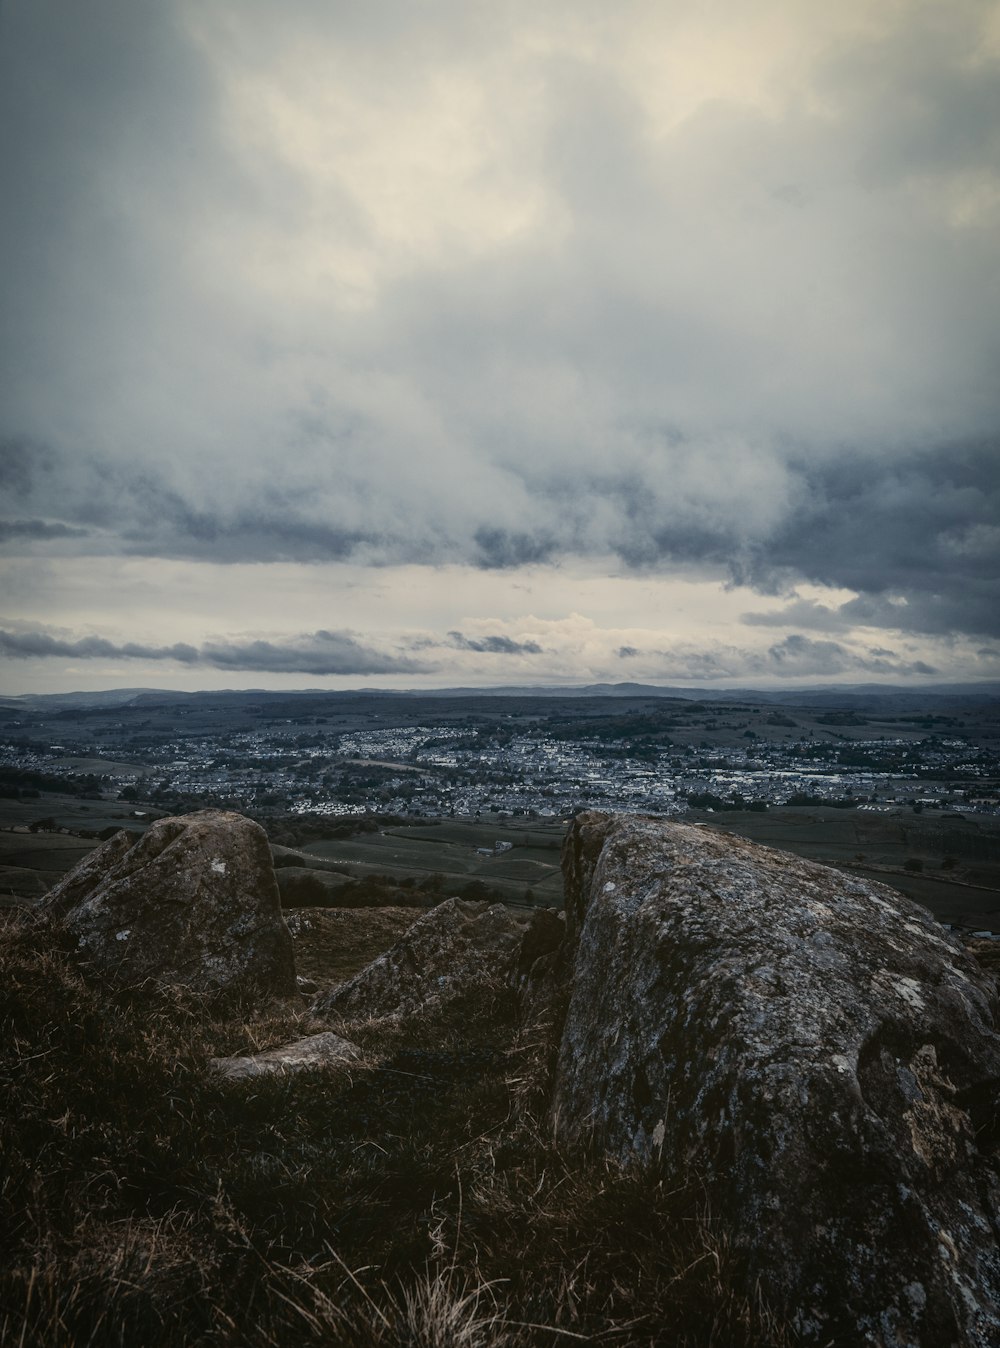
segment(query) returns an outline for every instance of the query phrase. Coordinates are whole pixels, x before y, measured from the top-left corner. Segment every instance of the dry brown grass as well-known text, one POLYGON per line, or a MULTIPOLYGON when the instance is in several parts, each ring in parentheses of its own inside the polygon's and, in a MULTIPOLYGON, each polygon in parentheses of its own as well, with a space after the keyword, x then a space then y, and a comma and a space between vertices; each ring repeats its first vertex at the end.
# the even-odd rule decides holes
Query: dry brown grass
POLYGON ((391 946, 426 910, 414 907, 359 908, 314 908, 296 909, 287 915, 293 933, 297 971, 325 988, 350 978, 391 946))
POLYGON ((667 1192, 648 1173, 619 1171, 596 1158, 563 1153, 554 1145, 540 1109, 546 1058, 541 1022, 517 1042, 509 998, 462 1009, 458 1020, 436 1026, 432 1019, 369 1034, 369 1064, 343 1078, 316 1073, 222 1089, 204 1071, 208 1056, 267 1047, 311 1028, 301 1009, 277 1006, 263 1013, 151 987, 114 991, 84 982, 59 931, 12 920, 0 932, 0 1085, 7 1105, 0 1121, 0 1341, 24 1348, 286 1348, 290 1344, 433 1348, 522 1348, 579 1343, 760 1348, 789 1342, 753 1292, 753 1278, 709 1214, 701 1191, 667 1192))

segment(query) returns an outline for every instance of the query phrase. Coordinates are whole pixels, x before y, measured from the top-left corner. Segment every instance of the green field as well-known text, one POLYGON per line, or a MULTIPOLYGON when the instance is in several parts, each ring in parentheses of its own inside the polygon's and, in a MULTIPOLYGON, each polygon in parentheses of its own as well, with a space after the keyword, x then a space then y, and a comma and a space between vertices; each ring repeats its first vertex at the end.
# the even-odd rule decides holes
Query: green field
MULTIPOLYGON (((693 812, 685 818, 890 885, 930 908, 939 919, 957 925, 1000 929, 1000 823, 989 818, 964 819, 936 814, 884 814, 821 807, 776 809, 763 813, 735 811, 723 813, 693 812)), ((455 887, 478 879, 497 889, 508 902, 519 902, 528 887, 538 905, 562 906, 560 847, 565 825, 560 821, 547 826, 516 827, 505 824, 447 821, 439 825, 398 826, 348 839, 312 842, 300 848, 304 857, 315 856, 356 877, 379 874, 419 880, 437 872, 455 887), (508 840, 514 847, 500 855, 480 856, 475 849, 508 840)))
POLYGON ((154 809, 137 818, 133 806, 114 801, 82 800, 76 796, 47 792, 38 799, 21 801, 0 797, 0 904, 18 899, 34 900, 41 897, 97 844, 96 835, 111 827, 142 831, 151 819, 164 813, 154 809), (52 825, 32 832, 27 830, 41 820, 50 821, 52 825), (80 836, 83 832, 95 837, 80 836))
POLYGON ((57 827, 77 831, 86 830, 99 832, 110 826, 144 828, 144 820, 136 818, 136 810, 143 813, 148 817, 160 817, 165 811, 149 805, 140 805, 110 800, 82 799, 75 795, 46 792, 37 799, 19 800, 0 798, 0 831, 18 827, 26 827, 38 820, 51 818, 57 827))
POLYGON ((14 898, 38 899, 53 886, 94 847, 93 841, 70 835, 42 832, 35 833, 0 831, 0 902, 14 898))
MULTIPOLYGON (((442 877, 442 893, 450 893, 473 880, 487 883, 505 902, 522 903, 529 888, 537 905, 562 906, 560 850, 564 824, 524 827, 448 820, 444 823, 394 827, 345 839, 318 840, 293 849, 275 848, 277 866, 337 870, 345 879, 384 874, 398 880, 425 880, 434 874, 442 877), (479 856, 477 847, 492 847, 496 841, 511 841, 512 849, 499 855, 479 856)), ((109 827, 126 828, 139 832, 163 812, 139 806, 139 815, 116 802, 83 802, 72 796, 46 795, 43 800, 30 802, 0 801, 0 898, 37 900, 96 845, 96 839, 77 836, 79 829, 99 833, 109 827), (46 829, 28 833, 27 828, 41 818, 52 819, 57 827, 74 830, 68 834, 46 829)))
POLYGON ((522 827, 449 821, 438 826, 397 826, 352 838, 312 842, 299 849, 304 856, 315 856, 359 878, 380 873, 398 879, 423 879, 436 874, 444 877, 445 890, 479 879, 498 891, 507 902, 523 902, 526 889, 531 889, 535 903, 545 906, 562 906, 560 848, 564 825, 522 827), (498 841, 513 843, 512 849, 497 855, 482 856, 476 848, 491 847, 498 841))
MULTIPOLYGON (((828 807, 774 808, 766 812, 692 812, 684 818, 891 885, 931 909, 940 920, 963 926, 1000 930, 1000 820, 932 811, 884 814, 828 807)), ((379 876, 419 883, 440 875, 440 894, 456 893, 472 881, 482 882, 507 903, 522 904, 528 889, 536 906, 562 906, 560 847, 566 824, 560 819, 550 823, 448 820, 389 826, 351 837, 310 840, 293 849, 274 848, 279 867, 338 871, 330 882, 379 876), (509 851, 492 854, 495 842, 511 842, 509 851)), ((78 834, 85 830, 95 835, 110 827, 141 830, 163 811, 150 807, 48 794, 36 801, 0 800, 0 900, 38 899, 97 843, 78 834), (70 834, 46 828, 28 833, 28 826, 44 818, 70 834)))

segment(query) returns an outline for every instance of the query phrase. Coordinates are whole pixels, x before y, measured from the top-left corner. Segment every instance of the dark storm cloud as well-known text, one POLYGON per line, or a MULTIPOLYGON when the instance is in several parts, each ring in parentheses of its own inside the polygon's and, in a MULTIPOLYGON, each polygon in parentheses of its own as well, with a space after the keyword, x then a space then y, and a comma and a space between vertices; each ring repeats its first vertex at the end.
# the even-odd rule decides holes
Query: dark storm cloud
MULTIPOLYGON (((298 0, 282 5, 27 1, 0 6, 0 312, 0 467, 6 551, 105 553, 211 562, 452 562, 492 571, 613 555, 637 571, 693 567, 778 595, 805 580, 858 592, 840 608, 794 601, 780 614, 745 619, 840 635, 862 625, 939 636, 1000 634, 1000 529, 996 194, 1000 141, 1000 65, 983 38, 988 8, 965 0, 878 8, 764 83, 769 101, 724 89, 663 116, 613 42, 635 28, 668 60, 673 9, 627 4, 613 20, 596 4, 414 7, 382 0, 358 8, 298 0), (451 154, 467 111, 470 148, 451 154), (469 108, 435 100, 475 89, 469 108), (411 148, 422 176, 408 199, 411 148)), ((326 651, 259 644, 213 647, 215 666, 315 672, 310 658, 360 673, 367 654, 325 636, 326 651)), ((834 642, 772 648, 768 669, 853 659, 834 642)), ((798 6, 776 7, 777 30, 811 29, 798 6)), ((719 39, 747 6, 719 7, 719 39)))
POLYGON ((54 456, 42 444, 30 442, 27 438, 10 435, 0 437, 0 486, 3 490, 5 499, 30 497, 38 475, 52 470, 54 456))
POLYGON ((186 664, 197 663, 199 656, 195 648, 185 643, 178 643, 168 647, 149 646, 137 643, 115 643, 100 637, 87 637, 73 640, 57 637, 41 632, 15 632, 0 630, 0 652, 9 657, 24 659, 58 657, 76 659, 122 658, 131 659, 179 661, 186 664))
MULTIPOLYGON (((956 632, 1000 636, 1000 440, 972 446, 954 446, 913 456, 904 464, 874 460, 853 453, 825 466, 802 465, 799 471, 800 490, 797 508, 735 568, 737 575, 762 589, 799 577, 861 592, 859 597, 836 609, 796 602, 783 612, 783 623, 833 629, 857 625, 880 626, 933 634, 956 632)), ((745 622, 767 622, 764 615, 748 615, 745 622)))
POLYGON ((206 642, 199 649, 185 643, 162 646, 112 642, 100 637, 69 639, 37 631, 19 632, 0 630, 0 654, 17 659, 47 658, 54 657, 78 660, 101 659, 129 659, 177 662, 188 666, 199 665, 225 670, 321 675, 365 675, 427 672, 428 665, 407 657, 383 653, 361 643, 348 633, 321 630, 293 641, 278 643, 262 640, 243 642, 206 642))
POLYGON ((215 97, 199 56, 179 27, 177 5, 137 6, 117 0, 96 0, 68 8, 57 0, 13 1, 0 10, 0 152, 5 186, 0 241, 4 263, 0 299, 5 318, 0 337, 0 387, 5 405, 21 416, 4 430, 35 435, 48 419, 44 401, 51 398, 49 430, 87 427, 87 410, 110 396, 117 400, 133 380, 133 397, 153 393, 139 382, 149 375, 148 361, 166 354, 156 326, 163 321, 178 240, 171 237, 170 219, 184 216, 192 199, 208 210, 234 184, 231 169, 217 152, 215 97))
POLYGON ((530 640, 522 642, 503 635, 493 635, 477 638, 469 638, 458 631, 451 631, 448 635, 452 645, 458 649, 483 653, 506 655, 539 654, 543 653, 543 649, 537 642, 530 640))
POLYGON ((793 634, 768 649, 765 667, 768 671, 785 676, 793 675, 828 676, 849 672, 861 672, 880 675, 931 675, 936 671, 923 661, 907 661, 899 659, 895 652, 881 648, 860 653, 831 640, 815 640, 799 634, 793 634))
POLYGON ((86 536, 86 530, 69 526, 62 523, 33 519, 0 520, 0 544, 9 540, 19 541, 36 540, 46 541, 63 538, 81 538, 86 536))
POLYGON ((477 527, 474 534, 475 552, 472 559, 481 569, 505 569, 547 561, 551 559, 558 546, 551 538, 484 526, 477 527))
POLYGON ((651 676, 662 681, 697 680, 709 681, 806 678, 822 682, 845 675, 902 678, 931 676, 938 671, 924 661, 908 659, 885 647, 850 646, 831 640, 816 640, 794 632, 763 651, 722 644, 710 647, 682 644, 665 650, 645 652, 656 664, 650 666, 651 676))
POLYGON ((348 531, 305 516, 301 503, 288 500, 276 483, 265 499, 250 507, 209 509, 169 486, 155 466, 115 465, 92 454, 61 455, 46 447, 9 441, 0 445, 0 485, 5 485, 5 503, 26 512, 24 518, 0 521, 0 543, 75 537, 83 539, 97 530, 93 550, 113 549, 131 555, 215 561, 221 563, 294 560, 308 562, 339 560, 379 541, 357 530, 348 531), (27 513, 44 500, 62 517, 58 520, 40 521, 27 513))
POLYGON ((746 625, 772 627, 795 627, 828 632, 849 630, 852 625, 842 612, 842 607, 833 608, 813 600, 797 598, 778 610, 745 613, 740 620, 746 625))
MULTIPOLYGON (((1000 88, 993 63, 981 60, 975 41, 975 30, 949 14, 947 6, 925 6, 906 15, 911 40, 902 43, 895 32, 829 60, 824 74, 827 88, 851 99, 854 119, 878 118, 879 130, 862 148, 857 161, 866 181, 875 186, 905 178, 916 170, 951 173, 963 168, 976 168, 996 154, 1000 121, 1000 88)), ((981 6, 980 14, 987 15, 990 6, 981 6)))
POLYGON ((231 517, 186 508, 181 502, 174 502, 174 511, 159 516, 152 528, 122 531, 122 550, 132 555, 213 561, 220 563, 298 561, 307 563, 348 559, 364 546, 378 541, 358 531, 346 531, 288 513, 282 517, 272 513, 241 511, 231 517))
MULTIPOLYGON (((791 462, 783 469, 782 488, 789 503, 765 529, 746 529, 727 512, 703 510, 703 522, 673 514, 670 503, 637 483, 585 477, 533 492, 552 512, 543 537, 481 526, 470 547, 479 568, 504 569, 554 559, 563 552, 587 553, 597 506, 604 512, 604 546, 640 569, 685 564, 716 567, 765 593, 781 593, 801 579, 860 592, 858 598, 836 609, 800 600, 778 614, 746 615, 746 623, 844 631, 859 624, 936 635, 959 633, 1000 636, 1000 496, 1000 446, 989 444, 949 447, 885 461, 846 449, 836 463, 791 462), (563 531, 556 543, 548 529, 563 531)), ((219 562, 369 560, 415 562, 463 560, 461 541, 350 530, 312 518, 307 503, 275 491, 257 507, 211 510, 199 507, 165 485, 154 469, 117 471, 88 456, 62 462, 53 450, 26 456, 7 450, 7 502, 24 516, 0 522, 0 546, 77 539, 84 550, 113 546, 125 554, 219 562), (40 519, 34 512, 46 507, 59 518, 40 519)))
POLYGON ((206 643, 200 650, 202 660, 216 668, 277 673, 304 673, 317 675, 348 674, 383 674, 427 672, 429 666, 412 658, 382 653, 364 645, 347 633, 320 630, 297 642, 277 643, 258 641, 243 643, 206 643))
POLYGON ((996 597, 998 584, 988 577, 984 582, 968 582, 971 592, 957 592, 953 583, 950 594, 922 594, 912 589, 906 594, 899 592, 889 595, 864 595, 836 607, 831 607, 812 600, 797 599, 778 610, 748 613, 742 616, 741 622, 749 625, 771 627, 795 627, 827 632, 847 632, 863 627, 890 629, 915 634, 946 636, 961 632, 997 635, 996 597))

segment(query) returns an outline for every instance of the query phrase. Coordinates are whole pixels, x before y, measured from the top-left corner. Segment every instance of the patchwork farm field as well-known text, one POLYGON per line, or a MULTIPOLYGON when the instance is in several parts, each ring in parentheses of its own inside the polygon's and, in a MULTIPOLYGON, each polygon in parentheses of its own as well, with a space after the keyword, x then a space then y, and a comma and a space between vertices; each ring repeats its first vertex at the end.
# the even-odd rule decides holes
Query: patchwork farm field
MULTIPOLYGON (((511 827, 498 823, 449 821, 442 823, 392 827, 347 838, 317 839, 293 849, 275 847, 275 860, 283 875, 294 869, 307 873, 313 861, 318 872, 338 872, 335 878, 363 880, 376 875, 419 882, 438 876, 441 893, 456 892, 473 881, 481 881, 506 903, 521 904, 527 901, 539 906, 562 906, 560 847, 565 826, 560 822, 545 826, 511 827), (511 843, 510 850, 494 853, 496 843, 511 843)), ((139 813, 109 804, 82 805, 74 797, 48 796, 43 803, 0 801, 0 899, 36 901, 99 843, 96 837, 78 836, 81 829, 96 834, 108 828, 125 828, 138 833, 164 811, 142 808, 139 813), (40 828, 40 817, 51 825, 40 828)))
POLYGON ((445 889, 477 880, 496 890, 507 903, 525 902, 525 890, 531 889, 531 901, 542 906, 562 906, 560 847, 565 824, 528 828, 476 823, 450 822, 432 826, 397 826, 350 838, 307 843, 300 850, 304 857, 314 856, 357 878, 380 874, 399 879, 425 879, 436 874, 443 878, 445 889), (510 850, 494 851, 496 844, 510 843, 510 850))
MULTIPOLYGON (((880 813, 820 806, 752 811, 691 811, 684 819, 745 837, 894 887, 928 908, 942 921, 967 928, 1000 931, 1000 819, 933 812, 880 813)), ((383 825, 346 837, 314 837, 293 848, 274 846, 279 877, 317 875, 334 892, 339 885, 381 877, 431 889, 436 895, 458 893, 475 881, 489 888, 486 894, 510 904, 561 907, 560 847, 566 823, 484 818, 476 821, 446 820, 383 825), (497 853, 496 844, 510 844, 497 853)), ((36 901, 97 844, 97 834, 114 827, 140 832, 164 811, 152 805, 93 801, 51 794, 39 802, 0 800, 0 902, 36 901)), ((286 895, 286 907, 302 902, 286 895)))

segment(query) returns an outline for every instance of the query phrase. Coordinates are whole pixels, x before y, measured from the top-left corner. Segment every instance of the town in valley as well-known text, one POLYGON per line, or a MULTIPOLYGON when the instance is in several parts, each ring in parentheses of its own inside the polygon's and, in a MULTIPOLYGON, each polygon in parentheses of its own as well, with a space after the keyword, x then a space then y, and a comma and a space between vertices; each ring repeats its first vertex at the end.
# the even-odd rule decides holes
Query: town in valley
POLYGON ((210 807, 236 810, 262 820, 279 844, 299 849, 297 865, 356 883, 374 874, 405 883, 457 873, 507 901, 558 903, 557 844, 568 818, 583 809, 653 813, 722 828, 887 880, 951 920, 986 927, 1000 900, 1000 700, 989 692, 918 692, 886 688, 770 693, 661 689, 620 685, 586 689, 441 692, 128 692, 0 700, 0 821, 7 846, 0 888, 31 896, 48 878, 23 865, 23 834, 93 839, 115 826, 139 828, 152 817, 210 807))

